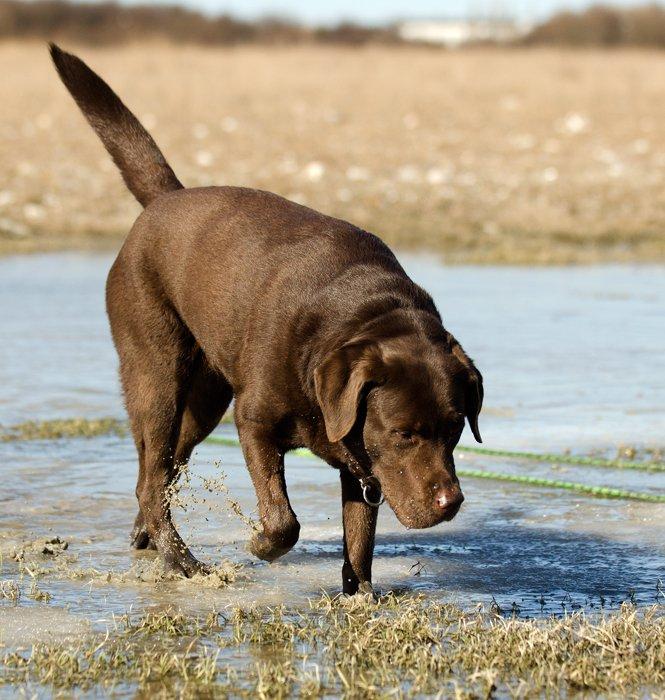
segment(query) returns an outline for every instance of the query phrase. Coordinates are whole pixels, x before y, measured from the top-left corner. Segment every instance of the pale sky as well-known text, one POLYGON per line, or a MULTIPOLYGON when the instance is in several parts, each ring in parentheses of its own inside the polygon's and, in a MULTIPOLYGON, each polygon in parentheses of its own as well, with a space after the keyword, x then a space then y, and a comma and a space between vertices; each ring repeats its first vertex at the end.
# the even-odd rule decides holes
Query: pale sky
MULTIPOLYGON (((397 19, 423 17, 427 18, 492 14, 505 14, 528 20, 541 19, 560 9, 579 10, 596 3, 600 0, 378 0, 269 0, 171 0, 167 2, 160 0, 121 0, 126 3, 155 4, 180 4, 214 14, 229 13, 236 16, 250 19, 267 15, 291 18, 310 24, 328 24, 347 19, 374 24, 384 23, 397 19)), ((647 0, 626 0, 620 1, 602 0, 608 4, 626 6, 646 4, 647 0)), ((665 1, 657 3, 665 6, 665 1)))

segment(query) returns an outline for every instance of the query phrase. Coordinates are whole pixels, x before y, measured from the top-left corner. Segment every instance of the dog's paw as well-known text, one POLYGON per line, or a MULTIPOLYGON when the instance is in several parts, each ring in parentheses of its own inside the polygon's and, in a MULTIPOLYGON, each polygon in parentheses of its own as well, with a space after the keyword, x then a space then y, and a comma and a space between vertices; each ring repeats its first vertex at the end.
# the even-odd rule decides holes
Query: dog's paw
POLYGON ((264 532, 257 532, 251 539, 248 545, 248 549, 253 555, 262 560, 271 562, 282 556, 290 551, 291 546, 286 547, 282 544, 271 539, 264 532))
POLYGON ((372 585, 369 581, 362 581, 359 585, 355 595, 362 596, 367 596, 377 600, 377 596, 378 597, 372 585))
POLYGON ((167 573, 171 575, 179 575, 188 578, 192 578, 197 575, 206 576, 210 574, 211 570, 209 566, 197 560, 193 555, 189 554, 179 558, 164 557, 164 568, 167 573))
POLYGON ((363 602, 376 602, 379 598, 379 596, 369 581, 365 581, 350 585, 348 584, 344 586, 343 593, 344 598, 349 601, 363 602))
POLYGON ((130 536, 130 545, 133 549, 140 550, 155 550, 156 547, 148 533, 142 513, 139 511, 136 517, 130 536))
POLYGON ((140 550, 156 550, 156 546, 151 539, 145 527, 136 529, 134 529, 130 536, 130 545, 133 549, 140 550))

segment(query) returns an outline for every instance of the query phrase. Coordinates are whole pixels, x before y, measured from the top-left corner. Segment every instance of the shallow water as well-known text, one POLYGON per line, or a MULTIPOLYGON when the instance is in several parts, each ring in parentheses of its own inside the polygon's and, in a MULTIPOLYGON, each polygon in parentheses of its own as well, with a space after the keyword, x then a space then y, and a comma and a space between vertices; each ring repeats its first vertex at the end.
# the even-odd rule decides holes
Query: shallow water
MULTIPOLYGON (((126 543, 136 507, 133 491, 137 468, 131 440, 109 436, 90 439, 1 443, 0 549, 4 554, 0 578, 17 578, 17 564, 7 556, 13 546, 40 537, 58 536, 68 541, 66 571, 42 577, 38 585, 53 596, 49 604, 24 598, 19 608, 0 600, 0 641, 14 646, 43 636, 79 634, 82 625, 104 625, 113 613, 176 604, 194 612, 253 602, 299 603, 322 590, 337 592, 341 585, 341 533, 338 475, 314 459, 287 457, 287 479, 293 506, 302 524, 301 541, 291 553, 273 565, 255 561, 244 551, 250 530, 224 506, 225 496, 205 494, 197 477, 226 474, 225 484, 247 514, 256 504, 240 450, 206 443, 197 449, 192 463, 193 487, 184 493, 191 508, 177 514, 181 532, 205 561, 229 560, 244 565, 236 582, 222 591, 188 582, 142 583, 125 572, 149 565, 155 554, 130 552, 126 543), (71 571, 85 571, 77 581, 66 578, 71 571)), ((665 269, 657 267, 609 267, 545 269, 445 268, 423 257, 404 257, 408 272, 434 295, 447 327, 459 338, 484 373, 487 399, 480 423, 486 446, 539 451, 614 452, 620 444, 661 447, 665 425, 665 269)), ((665 577, 665 505, 597 499, 563 491, 467 479, 462 482, 467 500, 456 520, 428 531, 405 531, 386 506, 381 509, 374 573, 378 589, 418 591, 467 606, 495 601, 505 610, 518 609, 528 615, 613 605, 629 598, 643 604, 664 600, 656 585, 665 577)), ((117 361, 110 339, 103 306, 104 279, 111 258, 71 254, 0 259, 0 304, 3 342, 0 346, 0 423, 7 425, 26 420, 82 416, 124 416, 116 376, 117 361)), ((489 469, 665 494, 665 475, 567 466, 545 465, 464 454, 458 457, 459 467, 489 469)), ((219 433, 234 436, 233 426, 222 426, 219 433)), ((467 430, 461 442, 472 442, 467 430)))
MULTIPOLYGON (((485 377, 486 402, 481 425, 486 443, 496 446, 541 450, 565 448, 580 450, 611 447, 623 443, 661 446, 665 419, 665 267, 609 266, 567 268, 445 267, 425 256, 403 256, 406 270, 434 296, 447 328, 454 333, 477 362, 485 377)), ((113 258, 100 255, 65 254, 0 259, 0 301, 3 341, 0 347, 0 425, 33 419, 85 415, 123 415, 116 373, 117 359, 111 343, 104 307, 104 280, 113 258)))

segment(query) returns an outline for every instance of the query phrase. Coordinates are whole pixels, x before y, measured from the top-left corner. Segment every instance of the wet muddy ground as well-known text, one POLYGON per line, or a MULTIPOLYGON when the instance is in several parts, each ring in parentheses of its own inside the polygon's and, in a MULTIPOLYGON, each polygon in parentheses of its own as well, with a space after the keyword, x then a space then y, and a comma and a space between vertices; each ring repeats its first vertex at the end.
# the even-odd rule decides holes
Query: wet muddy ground
MULTIPOLYGON (((127 539, 136 508, 133 492, 137 468, 130 438, 112 434, 93 437, 1 442, 0 533, 0 581, 0 652, 105 628, 116 615, 177 608, 195 616, 257 604, 302 606, 307 598, 340 591, 342 550, 338 473, 310 457, 287 456, 287 480, 292 503, 302 525, 301 540, 291 553, 272 565, 253 560, 244 550, 251 531, 228 502, 230 498, 251 518, 256 503, 239 448, 207 443, 197 448, 190 469, 190 484, 180 494, 187 508, 176 511, 179 528, 197 555, 219 567, 219 576, 208 582, 165 581, 155 572, 154 553, 129 551, 127 539), (221 479, 229 491, 205 489, 205 479, 221 479), (12 595, 11 583, 19 586, 19 599, 12 595)), ((656 267, 611 267, 546 269, 443 268, 427 258, 405 258, 410 274, 434 295, 447 325, 476 360, 485 377, 486 399, 481 425, 486 447, 615 456, 621 446, 661 449, 665 432, 665 331, 661 320, 665 301, 664 269, 656 267)), ((617 609, 624 600, 641 606, 665 603, 665 504, 596 498, 554 489, 466 479, 464 508, 453 522, 427 531, 405 531, 386 506, 381 509, 374 572, 379 591, 425 595, 427 600, 473 610, 477 604, 523 617, 617 609)), ((0 259, 0 298, 3 338, 0 348, 0 424, 7 426, 25 421, 72 417, 124 417, 116 376, 116 362, 103 309, 103 285, 110 257, 66 255, 0 259)), ((467 454, 457 455, 458 467, 544 477, 665 495, 665 474, 526 461, 467 454)), ((233 425, 221 425, 218 435, 235 437, 233 425)), ((466 431, 461 443, 472 444, 466 431)))

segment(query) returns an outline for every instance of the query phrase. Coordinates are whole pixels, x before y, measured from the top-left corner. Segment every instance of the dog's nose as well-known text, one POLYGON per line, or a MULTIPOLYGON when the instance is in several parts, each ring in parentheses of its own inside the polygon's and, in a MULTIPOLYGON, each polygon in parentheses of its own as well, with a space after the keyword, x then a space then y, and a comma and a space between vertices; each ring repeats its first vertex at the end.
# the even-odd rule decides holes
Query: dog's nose
POLYGON ((464 500, 464 496, 459 488, 449 489, 451 488, 446 488, 439 490, 435 496, 435 504, 444 511, 457 511, 463 502, 464 500))

